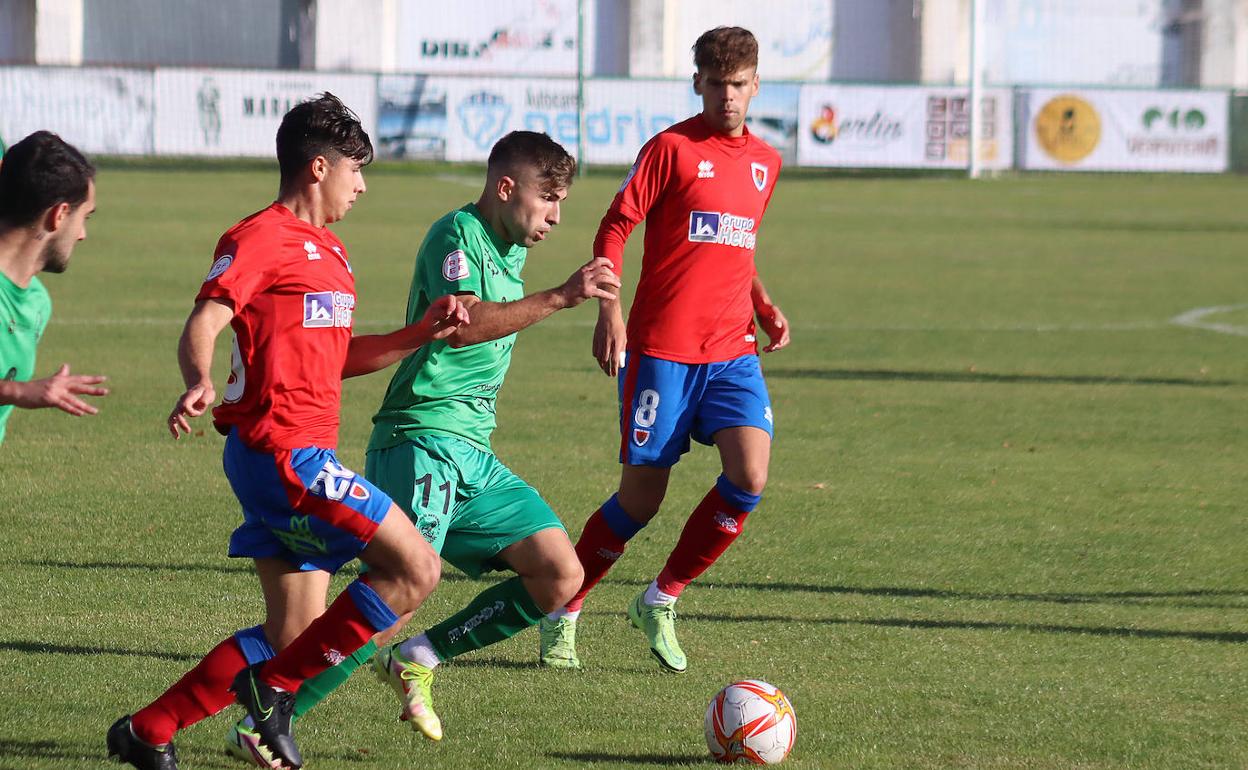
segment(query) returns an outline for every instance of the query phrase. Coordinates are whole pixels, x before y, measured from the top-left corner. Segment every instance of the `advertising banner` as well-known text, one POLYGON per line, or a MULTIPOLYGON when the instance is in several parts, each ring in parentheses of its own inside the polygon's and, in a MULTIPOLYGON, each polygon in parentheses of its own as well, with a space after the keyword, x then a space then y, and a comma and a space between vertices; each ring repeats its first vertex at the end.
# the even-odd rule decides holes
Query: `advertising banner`
POLYGON ((576 75, 578 0, 461 0, 452 7, 436 0, 402 0, 399 10, 398 66, 400 70, 434 74, 523 75, 576 75))
POLYGON ((325 91, 332 92, 359 116, 370 136, 375 135, 377 90, 376 76, 309 72, 295 72, 159 68, 155 74, 155 94, 158 106, 155 121, 155 152, 165 155, 185 155, 274 157, 274 141, 282 116, 297 103, 325 91))
POLYGON ((575 155, 577 144, 577 85, 575 80, 545 79, 512 79, 457 78, 446 80, 446 159, 452 161, 485 161, 494 142, 512 130, 544 131, 575 155))
POLYGON ((380 158, 445 160, 448 128, 447 99, 447 79, 420 75, 384 75, 378 78, 377 116, 377 131, 373 136, 375 148, 380 158))
POLYGON ((1190 91, 1060 90, 1036 89, 1026 93, 1026 135, 1022 165, 1024 169, 1047 170, 1222 172, 1228 167, 1228 94, 1224 92, 1190 91))
POLYGON ((692 114, 690 105, 691 87, 687 81, 594 80, 586 84, 586 163, 602 165, 631 165, 640 149, 651 137, 692 114))
POLYGON ((153 119, 153 75, 148 71, 102 68, 91 69, 32 67, 0 68, 0 136, 9 145, 37 130, 44 129, 57 133, 84 152, 128 155, 149 154, 153 151, 152 127, 153 119))
MULTIPOLYGON (((920 87, 870 87, 803 85, 798 101, 797 157, 800 165, 811 166, 878 168, 965 168, 968 163, 970 124, 969 96, 967 89, 920 87)), ((1013 164, 1013 101, 1008 89, 987 89, 981 100, 981 162, 986 169, 1005 169, 1013 164)))

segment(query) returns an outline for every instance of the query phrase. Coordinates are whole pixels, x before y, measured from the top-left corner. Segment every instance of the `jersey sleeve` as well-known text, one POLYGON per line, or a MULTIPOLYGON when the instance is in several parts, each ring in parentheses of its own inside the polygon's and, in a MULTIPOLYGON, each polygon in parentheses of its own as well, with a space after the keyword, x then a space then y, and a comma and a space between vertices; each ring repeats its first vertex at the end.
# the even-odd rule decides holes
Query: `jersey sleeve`
POLYGON ((447 294, 472 294, 481 298, 483 291, 483 275, 484 261, 483 250, 477 238, 457 223, 452 222, 451 226, 440 228, 429 237, 422 246, 418 262, 417 277, 424 289, 426 295, 431 299, 447 294))
POLYGON ((275 265, 279 262, 274 257, 280 245, 275 242, 254 238, 238 241, 223 236, 215 251, 216 257, 196 297, 196 302, 208 299, 221 299, 231 303, 236 314, 257 295, 274 284, 277 279, 275 265))
POLYGON ((617 275, 622 275, 624 246, 635 225, 645 218, 668 182, 673 168, 677 137, 664 132, 657 135, 644 145, 601 222, 594 241, 594 255, 609 258, 617 275))

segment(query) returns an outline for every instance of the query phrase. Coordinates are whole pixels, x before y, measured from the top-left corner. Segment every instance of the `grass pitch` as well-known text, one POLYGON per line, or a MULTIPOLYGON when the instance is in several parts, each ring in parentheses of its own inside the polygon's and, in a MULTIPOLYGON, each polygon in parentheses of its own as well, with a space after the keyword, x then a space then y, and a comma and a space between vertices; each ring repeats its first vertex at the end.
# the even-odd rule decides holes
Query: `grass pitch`
MULTIPOLYGON (((580 630, 585 673, 568 675, 537 669, 535 630, 444 667, 435 686, 448 737, 432 746, 398 723, 391 693, 361 674, 299 724, 301 744, 312 768, 626 768, 706 766, 701 717, 710 695, 733 678, 762 677, 789 692, 800 720, 792 768, 1224 768, 1248 766, 1248 568, 1245 561, 1245 462, 1248 458, 1248 313, 1243 260, 1248 245, 1244 182, 1235 177, 1039 176, 979 182, 933 178, 851 179, 792 174, 781 182, 759 239, 759 270, 794 326, 792 348, 764 359, 779 429, 768 492, 740 542, 680 600, 682 637, 692 665, 684 677, 663 676, 624 617, 625 603, 657 572, 690 510, 718 472, 714 451, 698 448, 676 469, 665 510, 589 600, 580 630)), ((276 171, 256 167, 118 167, 100 172, 98 211, 67 275, 47 277, 56 310, 39 355, 42 374, 67 360, 76 371, 108 373, 113 390, 98 417, 77 419, 48 411, 15 413, 0 458, 5 486, 0 576, 0 768, 104 768, 104 731, 115 717, 144 705, 230 631, 261 621, 258 588, 248 564, 222 555, 238 512, 220 469, 221 440, 202 419, 203 433, 174 444, 162 423, 181 387, 174 356, 176 337, 222 230, 272 200, 276 171)), ((584 305, 522 333, 499 405, 498 455, 543 492, 574 533, 617 482, 614 384, 598 373, 588 352, 595 310, 584 305)), ((414 252, 429 222, 478 194, 479 174, 470 168, 370 168, 369 191, 338 230, 351 251, 358 283, 357 330, 382 331, 401 321, 414 252)), ((577 181, 552 240, 531 251, 526 279, 533 290, 556 284, 588 258, 592 233, 619 180, 612 174, 577 181)), ((347 383, 340 456, 357 469, 387 373, 347 383)), ((225 715, 189 729, 178 739, 183 768, 235 768, 221 753, 225 715)), ((450 571, 412 626, 438 621, 484 586, 450 571)), ((626 274, 636 282, 638 232, 626 274)))

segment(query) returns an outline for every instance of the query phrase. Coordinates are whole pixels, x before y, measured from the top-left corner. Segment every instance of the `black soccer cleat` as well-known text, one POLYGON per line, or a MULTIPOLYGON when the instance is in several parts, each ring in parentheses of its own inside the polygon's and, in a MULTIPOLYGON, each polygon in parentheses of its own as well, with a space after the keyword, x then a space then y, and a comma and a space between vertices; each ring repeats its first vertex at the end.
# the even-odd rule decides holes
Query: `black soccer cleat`
POLYGON ((259 744, 273 753, 274 757, 290 770, 300 770, 303 764, 301 754, 293 738, 292 727, 295 698, 294 694, 276 689, 263 682, 257 675, 262 663, 241 670, 230 688, 239 704, 243 706, 254 722, 254 728, 259 737, 259 744))
POLYGON ((142 741, 135 736, 131 728, 131 716, 127 715, 117 720, 109 729, 107 735, 108 756, 117 758, 117 762, 128 763, 139 770, 177 770, 176 751, 172 743, 166 744, 163 749, 156 748, 142 741))

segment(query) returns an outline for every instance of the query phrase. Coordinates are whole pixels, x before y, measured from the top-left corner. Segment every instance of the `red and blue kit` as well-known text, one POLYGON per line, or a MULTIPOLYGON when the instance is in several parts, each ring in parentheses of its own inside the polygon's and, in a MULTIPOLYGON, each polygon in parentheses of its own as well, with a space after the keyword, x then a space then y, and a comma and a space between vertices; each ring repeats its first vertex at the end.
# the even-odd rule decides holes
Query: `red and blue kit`
POLYGON ((357 554, 371 538, 390 505, 389 499, 361 476, 340 465, 334 454, 338 436, 342 372, 351 338, 355 295, 354 280, 344 245, 330 230, 300 220, 288 208, 276 203, 236 224, 219 241, 211 268, 195 300, 221 299, 232 305, 234 340, 231 368, 222 403, 212 411, 217 430, 226 435, 225 471, 244 509, 244 523, 231 538, 230 556, 281 557, 302 568, 334 571, 357 554))
POLYGON ((708 444, 714 432, 724 427, 755 426, 772 433, 772 410, 757 358, 756 335, 751 290, 756 273, 755 250, 760 224, 771 198, 781 165, 779 153, 747 130, 738 138, 714 132, 699 115, 657 134, 644 146, 602 222, 595 240, 594 255, 609 257, 616 272, 622 275, 624 245, 633 228, 644 219, 646 226, 640 276, 628 320, 627 364, 620 374, 622 462, 668 467, 689 448, 689 437, 708 444))

